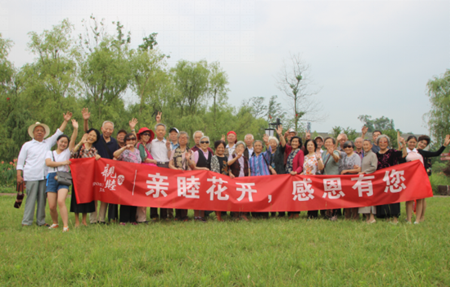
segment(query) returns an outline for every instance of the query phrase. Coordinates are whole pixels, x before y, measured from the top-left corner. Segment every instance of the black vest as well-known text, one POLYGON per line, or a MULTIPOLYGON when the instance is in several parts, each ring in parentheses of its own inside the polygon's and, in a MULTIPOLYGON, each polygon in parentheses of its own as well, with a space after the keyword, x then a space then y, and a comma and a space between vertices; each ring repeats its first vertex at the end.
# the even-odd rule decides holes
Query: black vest
POLYGON ((198 161, 196 166, 199 167, 205 167, 211 170, 211 159, 213 155, 212 154, 209 150, 208 153, 208 159, 206 159, 204 155, 202 150, 198 149, 200 150, 197 151, 199 156, 198 159, 198 161))

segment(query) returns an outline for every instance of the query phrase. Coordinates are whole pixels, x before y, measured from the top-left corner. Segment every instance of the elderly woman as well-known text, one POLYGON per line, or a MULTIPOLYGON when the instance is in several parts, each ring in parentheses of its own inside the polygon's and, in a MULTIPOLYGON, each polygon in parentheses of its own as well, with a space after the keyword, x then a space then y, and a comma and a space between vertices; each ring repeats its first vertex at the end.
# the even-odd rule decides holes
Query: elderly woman
MULTIPOLYGON (((399 161, 407 155, 405 140, 400 137, 400 133, 398 131, 397 138, 398 136, 399 146, 401 151, 394 150, 389 148, 391 145, 390 139, 387 135, 382 135, 378 136, 377 141, 377 145, 380 149, 377 153, 378 163, 377 170, 397 165, 399 161)), ((400 215, 400 203, 396 203, 392 204, 382 205, 376 207, 376 214, 378 218, 394 219, 391 223, 396 225, 398 222, 398 218, 400 215)))
MULTIPOLYGON (((263 142, 257 139, 254 143, 254 152, 253 156, 249 160, 249 165, 251 176, 263 176, 273 174, 277 174, 274 168, 270 166, 271 156, 271 150, 270 146, 268 151, 263 152, 263 142)), ((268 212, 252 212, 252 217, 259 217, 268 218, 268 212)))
MULTIPOLYGON (((211 171, 225 175, 229 175, 228 160, 224 153, 225 153, 225 148, 226 144, 224 141, 220 140, 214 143, 215 153, 211 160, 211 171)), ((221 217, 222 213, 221 211, 216 211, 216 216, 218 221, 223 221, 221 217)))
MULTIPOLYGON (((341 175, 350 174, 357 174, 360 172, 361 160, 360 156, 354 152, 354 145, 352 141, 346 141, 343 145, 344 152, 341 152, 341 159, 339 167, 339 172, 341 175)), ((359 215, 358 212, 358 208, 345 208, 345 219, 358 219, 359 215)))
MULTIPOLYGON (((72 152, 72 158, 90 158, 95 157, 97 160, 101 158, 97 150, 93 145, 100 139, 100 134, 98 130, 92 128, 84 134, 82 139, 74 148, 72 152)), ((87 213, 95 212, 95 201, 89 202, 91 203, 78 204, 76 200, 76 193, 74 185, 72 185, 72 191, 70 211, 75 213, 75 227, 79 227, 79 214, 82 213, 82 224, 87 226, 86 217, 87 219, 87 213)))
POLYGON ((54 151, 47 151, 45 161, 47 167, 49 167, 47 179, 46 190, 50 212, 53 223, 48 229, 55 229, 59 227, 58 220, 57 205, 59 206, 60 214, 64 225, 63 232, 69 231, 68 222, 68 215, 67 208, 65 203, 68 191, 69 191, 69 186, 59 183, 57 177, 57 172, 69 172, 71 152, 74 148, 74 144, 77 136, 78 128, 78 123, 74 120, 71 121, 74 128, 70 142, 68 136, 63 134, 57 137, 57 149, 54 151))
MULTIPOLYGON (((228 160, 228 165, 230 168, 230 177, 232 178, 248 176, 250 175, 249 163, 248 158, 244 157, 245 143, 239 140, 235 145, 235 149, 233 154, 229 155, 228 160)), ((240 218, 248 222, 247 212, 234 212, 233 214, 236 219, 240 218)))
MULTIPOLYGON (((200 138, 200 149, 194 152, 192 156, 196 166, 195 169, 198 170, 211 170, 211 162, 213 155, 209 149, 210 140, 208 136, 204 136, 200 138)), ((205 211, 203 210, 194 210, 194 220, 202 222, 206 222, 205 211)))
MULTIPOLYGON (((171 151, 171 155, 169 163, 169 168, 176 170, 191 170, 195 169, 195 162, 191 160, 191 151, 189 151, 189 147, 187 145, 189 141, 189 137, 188 132, 182 131, 177 134, 178 140, 178 147, 171 151)), ((175 220, 188 221, 188 209, 176 209, 175 211, 176 213, 175 220)))
MULTIPOLYGON (((372 150, 372 142, 369 140, 363 140, 363 149, 364 153, 361 165, 361 172, 358 174, 371 174, 377 170, 378 163, 378 159, 376 155, 372 150)), ((376 214, 376 208, 373 206, 366 207, 360 207, 357 211, 361 214, 365 214, 367 223, 371 224, 376 222, 375 217, 374 219, 374 214, 376 214)))
MULTIPOLYGON (((323 158, 324 166, 322 173, 324 175, 340 175, 339 170, 340 152, 336 150, 335 151, 336 143, 335 139, 331 137, 327 137, 324 141, 324 145, 326 149, 322 157, 323 158)), ((340 213, 340 209, 332 209, 330 210, 326 210, 326 217, 333 221, 337 220, 337 217, 340 213)))
MULTIPOLYGON (((285 172, 288 174, 294 175, 301 174, 303 170, 304 156, 304 154, 302 150, 301 151, 302 142, 301 138, 297 136, 293 136, 290 141, 291 151, 288 156, 287 159, 285 168, 285 172)), ((289 212, 289 218, 298 218, 300 213, 301 212, 289 212)))
MULTIPOLYGON (((141 156, 139 150, 135 147, 137 139, 136 135, 133 133, 128 133, 124 139, 126 146, 123 147, 114 152, 114 158, 119 161, 123 161, 140 164, 142 161, 141 156)), ((138 224, 136 223, 136 216, 137 206, 120 205, 120 216, 119 220, 121 225, 126 225, 126 223, 130 223, 134 225, 138 224)))
MULTIPOLYGON (((146 127, 140 128, 136 135, 138 142, 136 147, 140 154, 142 164, 153 166, 157 166, 157 161, 152 157, 151 153, 147 149, 146 145, 152 141, 154 137, 154 132, 146 127)), ((146 215, 147 207, 139 206, 136 211, 137 223, 147 223, 147 217, 146 215)))
MULTIPOLYGON (((305 149, 307 153, 304 158, 303 171, 303 175, 316 175, 319 171, 323 169, 324 165, 321 156, 321 152, 317 150, 317 144, 313 139, 308 139, 305 143, 305 149)), ((307 212, 309 218, 318 218, 318 210, 311 210, 307 212)))

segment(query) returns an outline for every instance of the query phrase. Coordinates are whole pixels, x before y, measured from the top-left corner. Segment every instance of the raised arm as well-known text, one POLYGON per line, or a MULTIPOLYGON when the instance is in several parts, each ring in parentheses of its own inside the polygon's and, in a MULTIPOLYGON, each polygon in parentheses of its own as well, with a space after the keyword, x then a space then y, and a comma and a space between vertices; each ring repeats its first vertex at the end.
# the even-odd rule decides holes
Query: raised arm
POLYGON ((434 151, 431 151, 419 150, 419 152, 422 156, 427 157, 435 157, 440 156, 445 149, 448 145, 450 142, 450 135, 447 135, 444 142, 443 146, 438 150, 433 152, 434 151))
POLYGON ((59 129, 62 133, 64 131, 67 125, 67 124, 70 120, 72 116, 72 113, 70 112, 66 112, 68 113, 63 114, 64 118, 64 120, 59 129))
POLYGON ((286 141, 283 135, 282 134, 282 125, 279 125, 277 129, 276 130, 276 131, 279 136, 280 145, 283 147, 287 146, 286 145, 286 141))
POLYGON ((85 131, 86 133, 89 129, 89 125, 90 111, 89 113, 88 108, 83 108, 82 111, 83 121, 84 119, 83 124, 84 133, 85 131))
POLYGON ((364 141, 365 137, 366 133, 367 135, 368 127, 364 126, 363 126, 361 132, 361 137, 364 141))
POLYGON ((76 140, 78 133, 78 128, 79 126, 76 120, 74 119, 72 119, 73 132, 71 138, 69 145, 69 151, 72 152, 73 152, 75 145, 76 140))
POLYGON ((135 127, 138 122, 139 121, 135 118, 134 118, 130 120, 129 123, 130 129, 132 133, 136 136, 136 134, 135 127))

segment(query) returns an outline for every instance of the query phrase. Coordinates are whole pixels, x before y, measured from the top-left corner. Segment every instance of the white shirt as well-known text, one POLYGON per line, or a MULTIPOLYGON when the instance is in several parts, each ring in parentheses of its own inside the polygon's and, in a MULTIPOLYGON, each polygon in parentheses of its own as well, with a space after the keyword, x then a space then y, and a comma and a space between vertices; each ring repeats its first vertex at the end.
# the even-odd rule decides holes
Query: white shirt
POLYGON ((153 158, 154 159, 159 162, 169 162, 168 153, 168 151, 166 145, 166 139, 160 140, 156 138, 150 142, 152 143, 147 144, 147 148, 150 152, 153 158))
POLYGON ((234 144, 233 147, 231 147, 228 145, 226 146, 226 150, 227 149, 229 153, 227 154, 232 155, 234 152, 236 144, 234 144))
POLYGON ((45 157, 47 153, 56 143, 57 137, 64 133, 58 129, 51 137, 45 139, 41 142, 34 140, 34 139, 25 143, 22 147, 19 154, 17 165, 17 170, 23 170, 23 177, 25 181, 33 181, 44 180, 47 175, 47 167, 45 163, 45 157))
MULTIPOLYGON (((69 148, 67 148, 59 154, 55 151, 48 151, 46 155, 45 159, 51 159, 51 161, 56 162, 61 162, 66 161, 70 159, 71 155, 69 148)), ((64 166, 52 167, 48 167, 48 172, 51 173, 55 173, 59 171, 69 172, 69 166, 67 165, 62 165, 64 166)))
POLYGON ((254 152, 254 148, 253 147, 251 148, 247 147, 249 155, 249 158, 253 156, 252 155, 254 152))

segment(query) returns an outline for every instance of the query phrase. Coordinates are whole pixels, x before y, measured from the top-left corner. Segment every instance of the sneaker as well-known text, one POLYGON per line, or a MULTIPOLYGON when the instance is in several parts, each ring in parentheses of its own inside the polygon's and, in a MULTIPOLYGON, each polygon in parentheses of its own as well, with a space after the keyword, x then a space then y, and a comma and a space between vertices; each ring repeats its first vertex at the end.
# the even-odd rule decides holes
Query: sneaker
POLYGON ((63 232, 65 232, 69 231, 69 227, 64 227, 63 230, 63 232))
POLYGON ((47 228, 49 229, 56 229, 60 226, 57 224, 52 224, 52 225, 47 228))
POLYGON ((421 224, 419 222, 415 221, 414 224, 421 224))

